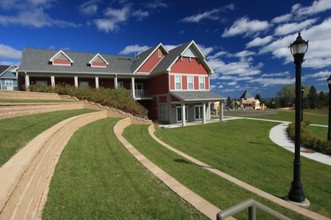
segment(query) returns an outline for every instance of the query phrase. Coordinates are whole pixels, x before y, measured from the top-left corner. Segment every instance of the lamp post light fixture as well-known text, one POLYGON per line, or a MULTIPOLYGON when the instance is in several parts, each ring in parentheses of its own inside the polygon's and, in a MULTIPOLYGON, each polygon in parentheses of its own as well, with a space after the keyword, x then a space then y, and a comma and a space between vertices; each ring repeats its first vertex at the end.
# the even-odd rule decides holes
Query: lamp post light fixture
POLYGON ((327 140, 330 141, 331 141, 331 129, 330 131, 331 123, 331 73, 329 77, 327 80, 328 85, 329 89, 329 114, 328 127, 328 131, 327 140))
POLYGON ((305 197, 302 186, 301 179, 301 165, 300 152, 301 130, 301 107, 302 103, 301 94, 301 65, 303 61, 304 56, 308 48, 308 41, 303 40, 300 33, 298 33, 298 36, 294 42, 290 46, 290 50, 294 58, 295 68, 295 80, 296 78, 295 87, 295 151, 293 167, 293 180, 291 184, 291 188, 288 195, 288 199, 291 201, 301 203, 305 201, 305 197))

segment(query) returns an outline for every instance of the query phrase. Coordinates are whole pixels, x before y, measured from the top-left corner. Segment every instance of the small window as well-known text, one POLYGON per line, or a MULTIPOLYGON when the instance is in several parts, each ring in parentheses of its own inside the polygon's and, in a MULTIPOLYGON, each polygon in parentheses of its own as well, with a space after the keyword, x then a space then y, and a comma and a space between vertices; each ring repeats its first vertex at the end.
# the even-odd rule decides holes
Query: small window
POLYGON ((123 81, 118 81, 117 86, 119 88, 124 88, 124 86, 123 81))
POLYGON ((80 87, 88 88, 89 86, 89 81, 80 81, 79 84, 80 87))
POLYGON ((194 86, 193 80, 193 76, 189 76, 188 75, 187 80, 188 85, 187 86, 188 90, 193 90, 194 86))
POLYGON ((36 85, 43 86, 47 86, 48 84, 46 80, 37 80, 36 83, 36 85))
POLYGON ((199 89, 204 90, 205 88, 205 77, 201 76, 199 78, 199 89))
POLYGON ((181 87, 182 83, 182 77, 180 76, 175 76, 175 86, 176 90, 181 90, 182 86, 181 87))

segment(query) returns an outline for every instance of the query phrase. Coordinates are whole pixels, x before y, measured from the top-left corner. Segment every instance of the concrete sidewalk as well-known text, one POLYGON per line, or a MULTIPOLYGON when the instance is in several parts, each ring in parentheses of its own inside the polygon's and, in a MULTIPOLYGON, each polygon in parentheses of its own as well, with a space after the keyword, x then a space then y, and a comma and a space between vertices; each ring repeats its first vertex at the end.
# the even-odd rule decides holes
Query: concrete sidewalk
MULTIPOLYGON (((281 147, 294 153, 294 142, 289 138, 287 134, 286 129, 287 128, 289 123, 288 122, 284 122, 280 124, 273 127, 270 131, 269 137, 273 142, 281 147)), ((331 166, 331 156, 327 155, 317 152, 301 147, 301 154, 302 156, 319 162, 327 165, 331 166)), ((325 126, 320 126, 323 127, 325 126)))

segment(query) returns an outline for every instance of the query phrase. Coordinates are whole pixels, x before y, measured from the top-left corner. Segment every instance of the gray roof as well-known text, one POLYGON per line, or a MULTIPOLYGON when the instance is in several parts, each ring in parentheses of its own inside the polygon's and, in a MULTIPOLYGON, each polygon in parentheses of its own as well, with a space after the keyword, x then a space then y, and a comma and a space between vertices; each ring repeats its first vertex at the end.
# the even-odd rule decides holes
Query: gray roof
POLYGON ((155 73, 165 72, 167 69, 176 59, 184 50, 191 42, 187 42, 169 51, 169 54, 163 59, 161 61, 158 65, 159 66, 155 67, 152 71, 152 74, 155 73))
POLYGON ((254 96, 246 90, 245 90, 243 94, 241 95, 240 99, 244 98, 245 99, 250 98, 254 98, 254 96))
POLYGON ((145 51, 141 53, 135 57, 134 58, 131 68, 131 70, 132 72, 136 70, 146 59, 150 54, 157 46, 157 45, 153 47, 152 47, 145 51))
POLYGON ((8 65, 0 65, 0 75, 11 66, 8 65))
POLYGON ((225 99, 220 95, 213 93, 210 91, 172 91, 169 93, 182 101, 219 101, 225 99))
POLYGON ((132 74, 131 67, 133 61, 133 57, 117 56, 114 55, 100 54, 109 64, 106 68, 91 67, 88 63, 97 53, 90 53, 67 51, 62 51, 67 55, 73 60, 73 64, 70 66, 59 66, 51 65, 49 61, 59 50, 39 49, 25 48, 23 52, 21 63, 18 71, 40 72, 71 73, 108 73, 115 73, 132 74))

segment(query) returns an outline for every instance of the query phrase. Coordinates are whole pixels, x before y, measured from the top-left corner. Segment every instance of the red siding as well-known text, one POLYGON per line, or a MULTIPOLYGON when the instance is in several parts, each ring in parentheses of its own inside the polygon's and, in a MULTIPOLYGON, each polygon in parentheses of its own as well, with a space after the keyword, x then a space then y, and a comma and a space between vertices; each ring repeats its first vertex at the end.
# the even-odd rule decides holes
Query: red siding
POLYGON ((197 58, 191 58, 191 62, 188 57, 183 57, 181 62, 180 57, 171 68, 171 72, 181 73, 185 73, 202 74, 208 74, 208 73, 207 69, 203 66, 201 62, 200 61, 199 63, 197 58))
POLYGON ((182 76, 182 88, 183 90, 187 90, 187 76, 182 76))
POLYGON ((207 89, 208 91, 209 87, 209 78, 207 77, 205 77, 205 89, 207 89))
POLYGON ((160 96, 159 99, 159 103, 166 103, 167 101, 167 96, 160 96))
POLYGON ((194 88, 195 90, 199 90, 199 78, 200 77, 196 76, 194 78, 194 88))
POLYGON ((175 89, 175 79, 174 75, 170 75, 170 89, 173 90, 175 89))
POLYGON ((147 72, 149 73, 157 64, 164 56, 163 52, 162 51, 161 49, 162 56, 159 59, 158 52, 158 48, 149 58, 142 66, 138 71, 139 72, 147 72))
POLYGON ((105 62, 98 61, 94 61, 94 63, 93 61, 91 65, 93 66, 102 67, 106 67, 107 66, 105 62))
POLYGON ((168 76, 167 74, 163 74, 152 78, 148 80, 148 83, 146 84, 148 91, 149 89, 152 93, 153 94, 163 94, 168 93, 169 89, 168 82, 168 76))
POLYGON ((54 61, 53 59, 53 64, 62 64, 69 65, 70 63, 70 61, 69 60, 59 59, 55 59, 54 61))

